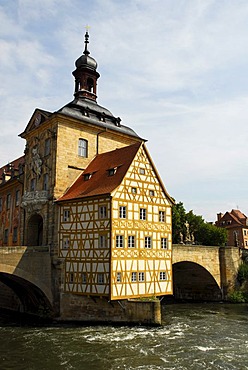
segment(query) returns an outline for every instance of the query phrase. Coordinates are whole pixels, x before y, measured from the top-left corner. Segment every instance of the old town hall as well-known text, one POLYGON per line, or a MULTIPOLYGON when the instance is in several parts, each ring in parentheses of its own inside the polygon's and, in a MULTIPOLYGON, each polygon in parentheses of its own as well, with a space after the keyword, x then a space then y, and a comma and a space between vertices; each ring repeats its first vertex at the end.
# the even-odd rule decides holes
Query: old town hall
POLYGON ((23 156, 0 168, 0 247, 36 246, 49 248, 51 259, 54 299, 58 301, 57 307, 72 306, 75 298, 79 300, 89 297, 93 299, 106 298, 107 302, 126 300, 131 298, 150 297, 172 294, 171 233, 171 210, 172 200, 168 194, 146 147, 145 141, 130 128, 122 124, 121 119, 112 115, 110 111, 97 103, 97 84, 99 76, 95 59, 91 57, 88 49, 89 35, 86 31, 84 52, 75 62, 76 68, 72 73, 75 79, 74 100, 53 113, 39 109, 35 110, 24 130, 20 135, 26 142, 25 152, 23 156))

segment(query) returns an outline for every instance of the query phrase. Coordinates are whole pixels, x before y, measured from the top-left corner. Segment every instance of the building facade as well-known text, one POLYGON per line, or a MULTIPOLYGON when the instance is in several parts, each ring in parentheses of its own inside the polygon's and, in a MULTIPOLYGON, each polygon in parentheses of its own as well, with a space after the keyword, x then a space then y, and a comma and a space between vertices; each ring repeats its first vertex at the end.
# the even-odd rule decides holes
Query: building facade
POLYGON ((172 201, 165 189, 145 145, 145 140, 140 137, 130 128, 121 124, 121 119, 97 103, 97 81, 100 76, 97 70, 97 63, 90 55, 88 48, 89 32, 85 34, 85 49, 82 56, 76 60, 74 100, 55 112, 50 112, 39 109, 35 110, 25 129, 20 135, 26 142, 25 155, 9 165, 10 169, 5 166, 0 169, 1 180, 0 189, 0 245, 49 246, 53 273, 54 296, 59 300, 58 292, 71 295, 104 296, 111 300, 145 296, 158 296, 172 293, 171 260, 171 209, 172 201), (12 208, 9 208, 9 193, 13 199, 12 208), (17 166, 21 168, 17 176, 17 166))
POLYGON ((231 212, 227 212, 224 214, 221 213, 217 214, 216 226, 221 227, 226 229, 228 233, 228 237, 227 246, 236 246, 242 248, 248 248, 248 218, 239 210, 232 210, 231 212))

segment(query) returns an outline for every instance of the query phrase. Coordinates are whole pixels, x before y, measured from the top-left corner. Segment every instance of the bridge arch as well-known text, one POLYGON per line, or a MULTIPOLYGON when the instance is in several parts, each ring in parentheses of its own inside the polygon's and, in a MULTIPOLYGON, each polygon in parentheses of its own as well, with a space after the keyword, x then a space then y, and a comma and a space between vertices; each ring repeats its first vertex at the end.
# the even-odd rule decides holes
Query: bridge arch
POLYGON ((199 264, 191 261, 181 261, 173 264, 173 287, 174 297, 176 300, 197 301, 218 301, 222 300, 222 292, 220 287, 217 281, 207 269, 199 264))
POLYGON ((9 290, 3 289, 0 295, 0 304, 2 299, 6 302, 2 306, 3 308, 7 308, 11 310, 34 315, 47 318, 52 317, 53 309, 51 303, 42 290, 37 286, 29 281, 22 278, 16 275, 11 274, 4 272, 0 272, 0 282, 6 286, 9 290), (11 292, 11 295, 9 294, 10 299, 9 300, 2 296, 6 291, 11 292))

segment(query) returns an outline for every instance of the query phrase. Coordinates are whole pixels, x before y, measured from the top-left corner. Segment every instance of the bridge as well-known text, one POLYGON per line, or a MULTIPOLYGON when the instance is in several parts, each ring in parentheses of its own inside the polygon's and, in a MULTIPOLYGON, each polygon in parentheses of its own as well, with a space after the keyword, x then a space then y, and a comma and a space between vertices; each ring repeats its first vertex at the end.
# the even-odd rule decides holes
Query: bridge
MULTIPOLYGON (((15 311, 37 314, 42 316, 51 315, 56 315, 59 311, 57 306, 59 301, 58 297, 60 293, 58 278, 53 274, 53 270, 56 270, 53 265, 53 260, 48 247, 7 247, 0 249, 0 307, 11 309, 15 311)), ((183 245, 173 245, 173 266, 174 296, 177 299, 188 300, 200 300, 219 301, 225 299, 229 289, 232 288, 235 283, 237 272, 241 259, 239 248, 233 247, 214 247, 183 245)))
POLYGON ((176 299, 191 300, 218 301, 226 299, 228 293, 235 285, 238 268, 241 262, 241 256, 240 249, 236 247, 228 247, 189 245, 173 245, 172 261, 173 265, 174 296, 176 299))

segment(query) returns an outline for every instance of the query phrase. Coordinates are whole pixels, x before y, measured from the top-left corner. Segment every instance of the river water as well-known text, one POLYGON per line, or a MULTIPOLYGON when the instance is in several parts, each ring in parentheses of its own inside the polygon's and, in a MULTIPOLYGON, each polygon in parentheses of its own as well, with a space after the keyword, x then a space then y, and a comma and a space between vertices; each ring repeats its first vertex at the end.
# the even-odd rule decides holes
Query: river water
POLYGON ((236 369, 240 370, 248 369, 248 305, 231 305, 215 303, 216 304, 185 304, 163 305, 163 326, 154 328, 141 327, 107 326, 57 326, 35 327, 19 325, 0 320, 0 369, 7 370, 20 370, 71 369, 90 370, 143 369, 173 369, 178 370, 197 369, 236 369))

